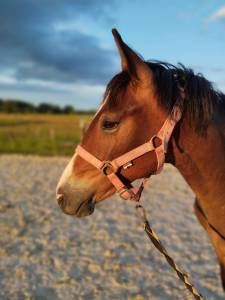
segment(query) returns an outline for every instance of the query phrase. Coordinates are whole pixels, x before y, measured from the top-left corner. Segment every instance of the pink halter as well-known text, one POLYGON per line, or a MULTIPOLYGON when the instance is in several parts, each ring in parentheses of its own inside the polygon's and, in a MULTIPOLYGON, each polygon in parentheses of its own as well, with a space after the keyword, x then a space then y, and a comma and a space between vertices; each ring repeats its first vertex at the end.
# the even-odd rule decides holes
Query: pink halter
POLYGON ((175 105, 172 111, 165 121, 163 125, 157 134, 152 137, 149 142, 145 143, 122 155, 116 158, 111 161, 102 161, 97 158, 86 150, 79 144, 76 149, 76 154, 95 167, 100 170, 103 174, 107 176, 110 181, 114 186, 116 188, 117 192, 123 199, 128 200, 139 201, 142 192, 148 179, 149 178, 144 178, 138 190, 131 184, 128 186, 124 184, 117 174, 116 174, 119 168, 127 169, 133 166, 133 162, 132 161, 145 154, 151 151, 155 151, 157 160, 157 166, 156 175, 162 170, 165 160, 165 155, 167 151, 168 145, 170 139, 175 126, 177 122, 181 119, 182 113, 179 107, 175 105), (157 138, 161 140, 161 144, 157 146, 154 145, 154 139, 157 138))

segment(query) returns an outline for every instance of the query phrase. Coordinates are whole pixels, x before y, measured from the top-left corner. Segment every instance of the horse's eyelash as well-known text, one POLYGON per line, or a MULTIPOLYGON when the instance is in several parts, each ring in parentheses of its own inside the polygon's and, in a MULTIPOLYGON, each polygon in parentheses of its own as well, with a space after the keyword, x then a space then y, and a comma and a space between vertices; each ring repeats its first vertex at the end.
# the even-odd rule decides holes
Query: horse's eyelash
POLYGON ((115 121, 105 120, 104 122, 103 120, 102 127, 104 129, 112 129, 116 128, 119 124, 119 121, 115 121))

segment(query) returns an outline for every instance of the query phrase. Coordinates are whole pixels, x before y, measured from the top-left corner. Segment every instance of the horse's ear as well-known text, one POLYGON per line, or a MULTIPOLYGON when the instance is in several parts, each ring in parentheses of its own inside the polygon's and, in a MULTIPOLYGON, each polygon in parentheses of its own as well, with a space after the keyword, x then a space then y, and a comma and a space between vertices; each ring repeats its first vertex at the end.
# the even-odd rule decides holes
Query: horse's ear
POLYGON ((148 86, 151 80, 152 76, 152 75, 151 71, 145 62, 123 41, 120 35, 116 29, 112 29, 112 33, 114 37, 121 58, 121 62, 122 70, 125 70, 129 72, 132 78, 134 78, 139 81, 143 84, 148 84, 148 86))

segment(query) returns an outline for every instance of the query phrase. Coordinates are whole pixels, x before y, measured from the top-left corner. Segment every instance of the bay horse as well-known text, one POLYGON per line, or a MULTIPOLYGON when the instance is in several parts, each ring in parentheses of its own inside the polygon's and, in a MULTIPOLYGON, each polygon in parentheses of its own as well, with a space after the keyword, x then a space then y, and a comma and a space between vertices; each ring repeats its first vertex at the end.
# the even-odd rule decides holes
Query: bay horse
POLYGON ((190 69, 186 68, 182 65, 175 66, 167 63, 154 61, 145 61, 123 41, 119 33, 113 28, 113 33, 121 60, 122 71, 118 74, 108 83, 102 103, 86 132, 78 149, 65 169, 59 181, 56 192, 58 203, 63 212, 78 217, 82 217, 92 214, 96 204, 114 194, 122 185, 124 195, 137 195, 137 191, 133 192, 132 182, 137 179, 148 177, 160 170, 164 162, 174 165, 180 172, 196 195, 194 210, 198 219, 207 232, 217 255, 220 266, 222 283, 225 291, 225 94, 215 90, 211 83, 200 74, 196 74, 190 69), (179 117, 174 121, 171 114, 174 110, 174 106, 180 113, 179 117), (120 164, 115 168, 116 157, 119 157, 120 164), (163 138, 159 139, 159 133, 163 130, 163 138), (139 155, 133 155, 137 148, 139 155), (146 151, 138 151, 144 147, 146 151))

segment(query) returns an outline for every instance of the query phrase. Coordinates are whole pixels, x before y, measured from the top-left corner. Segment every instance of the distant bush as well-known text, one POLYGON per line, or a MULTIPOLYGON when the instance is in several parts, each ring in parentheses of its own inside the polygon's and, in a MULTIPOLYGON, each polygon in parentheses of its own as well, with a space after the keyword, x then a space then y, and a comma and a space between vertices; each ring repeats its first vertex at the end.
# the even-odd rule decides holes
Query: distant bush
POLYGON ((35 108, 34 105, 27 103, 23 101, 13 100, 0 100, 0 112, 13 113, 19 112, 24 113, 28 113, 35 112, 35 108))
POLYGON ((39 113, 53 113, 58 114, 63 113, 63 109, 62 109, 58 106, 46 103, 40 103, 36 108, 36 112, 39 113))
POLYGON ((63 113, 67 114, 71 114, 75 112, 74 107, 69 105, 66 105, 63 109, 63 113))
POLYGON ((94 110, 82 111, 81 110, 77 111, 73 106, 69 105, 67 105, 61 108, 62 107, 53 104, 47 103, 41 103, 37 105, 35 105, 28 103, 24 101, 9 99, 11 100, 6 100, 0 99, 0 112, 5 113, 41 113, 48 114, 71 114, 75 113, 80 114, 92 114, 96 112, 94 110))

